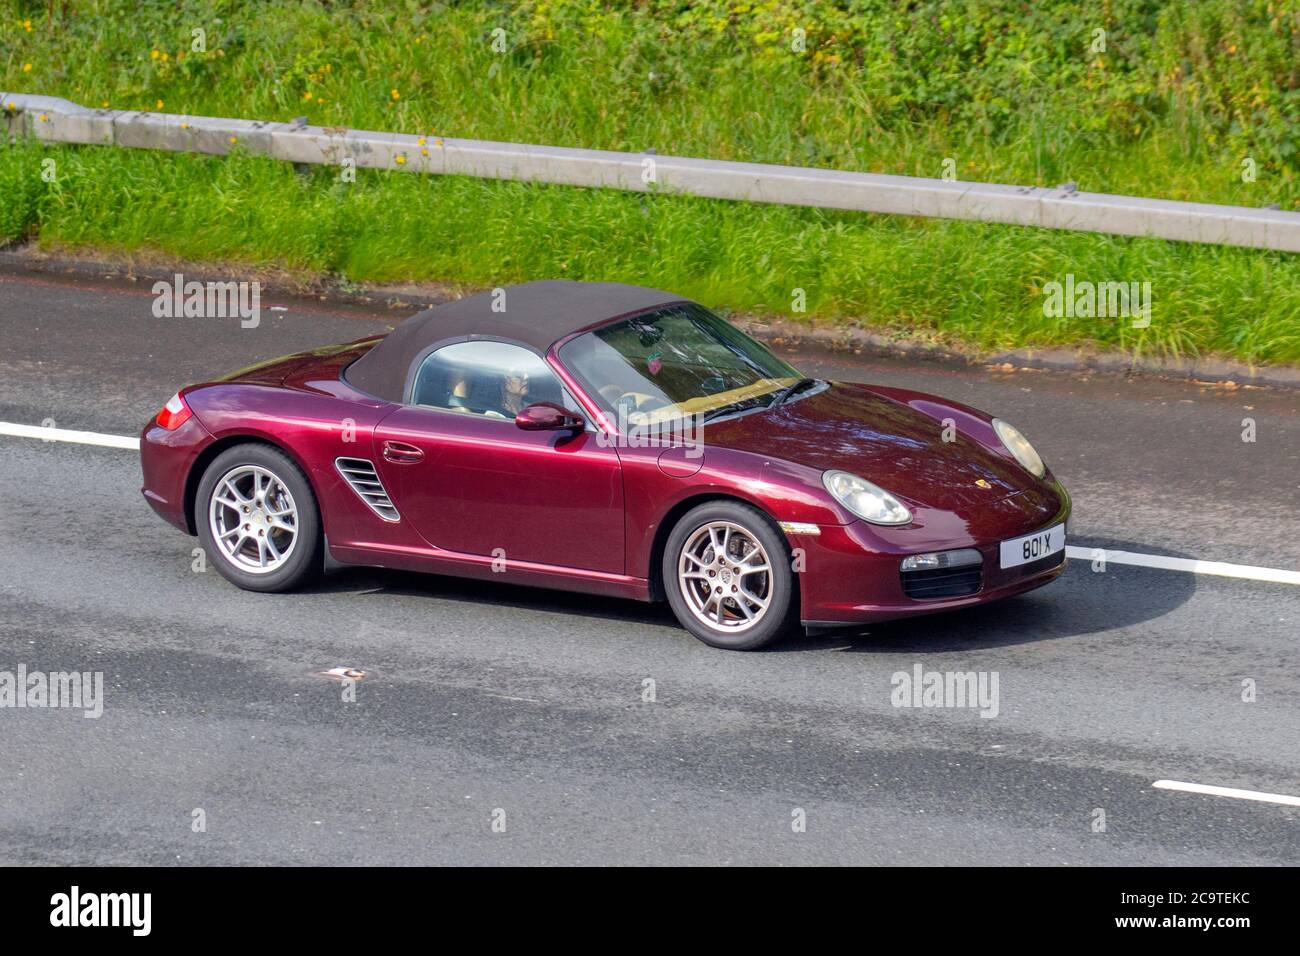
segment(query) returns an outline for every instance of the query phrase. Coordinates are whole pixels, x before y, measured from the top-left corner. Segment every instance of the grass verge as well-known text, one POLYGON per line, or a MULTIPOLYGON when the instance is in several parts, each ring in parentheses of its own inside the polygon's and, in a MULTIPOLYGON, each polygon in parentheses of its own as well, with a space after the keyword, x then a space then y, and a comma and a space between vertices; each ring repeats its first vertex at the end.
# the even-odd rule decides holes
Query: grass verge
POLYGON ((337 170, 316 167, 305 173, 273 160, 239 155, 221 158, 113 149, 19 145, 0 151, 0 237, 38 239, 43 246, 131 251, 147 249, 193 261, 218 261, 336 276, 357 282, 439 281, 481 288, 539 277, 617 280, 672 289, 719 308, 824 320, 983 349, 1093 345, 1151 357, 1219 353, 1254 364, 1300 363, 1300 257, 1257 251, 951 221, 911 219, 607 191, 361 170, 353 183, 340 181, 337 170), (1044 316, 1044 286, 1069 274, 1088 282, 1146 280, 1153 286, 1150 327, 1136 330, 1128 319, 1044 316), (804 290, 806 313, 794 310, 797 290, 804 290))

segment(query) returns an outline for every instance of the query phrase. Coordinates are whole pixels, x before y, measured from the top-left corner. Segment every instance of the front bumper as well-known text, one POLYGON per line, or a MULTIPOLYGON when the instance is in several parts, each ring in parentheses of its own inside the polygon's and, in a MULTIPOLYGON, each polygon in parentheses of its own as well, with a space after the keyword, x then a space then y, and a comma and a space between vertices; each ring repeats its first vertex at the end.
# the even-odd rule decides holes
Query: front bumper
POLYGON ((799 577, 802 623, 810 627, 866 623, 926 614, 995 601, 1041 587, 1064 573, 1065 551, 1039 561, 1009 569, 1000 568, 1000 542, 1068 522, 1071 509, 1070 497, 1058 483, 1053 484, 1060 503, 1055 513, 1045 511, 1029 524, 1004 526, 984 536, 953 535, 945 538, 923 533, 910 538, 913 529, 883 529, 860 521, 841 526, 822 526, 818 535, 790 535, 793 547, 803 549, 804 565, 799 577), (981 554, 979 590, 960 596, 918 599, 906 594, 900 567, 902 559, 910 554, 973 548, 981 554))

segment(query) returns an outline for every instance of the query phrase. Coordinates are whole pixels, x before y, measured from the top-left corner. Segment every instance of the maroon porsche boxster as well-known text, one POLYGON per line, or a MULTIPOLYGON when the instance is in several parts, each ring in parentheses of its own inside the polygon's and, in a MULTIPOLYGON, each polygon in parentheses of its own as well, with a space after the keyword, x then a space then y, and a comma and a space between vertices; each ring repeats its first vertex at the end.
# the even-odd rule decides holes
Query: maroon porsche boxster
POLYGON ((720 648, 756 649, 794 628, 862 623, 986 602, 1042 586, 1063 572, 1070 498, 1023 435, 1010 425, 964 405, 904 389, 810 379, 710 311, 670 293, 616 284, 543 281, 494 290, 420 312, 388 334, 281 358, 176 393, 142 432, 143 495, 162 518, 199 539, 223 576, 249 591, 284 591, 309 581, 330 561, 459 575, 653 601, 667 598, 682 625, 700 639, 720 648))

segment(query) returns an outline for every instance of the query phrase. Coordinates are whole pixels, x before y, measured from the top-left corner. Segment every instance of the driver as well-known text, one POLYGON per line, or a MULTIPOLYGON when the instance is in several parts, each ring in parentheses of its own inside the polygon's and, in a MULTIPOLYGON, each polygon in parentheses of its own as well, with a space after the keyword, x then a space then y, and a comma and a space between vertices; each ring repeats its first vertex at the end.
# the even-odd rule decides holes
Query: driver
POLYGON ((501 391, 501 408, 508 417, 513 417, 525 407, 531 404, 529 397, 529 374, 525 369, 516 367, 508 371, 502 380, 501 391))

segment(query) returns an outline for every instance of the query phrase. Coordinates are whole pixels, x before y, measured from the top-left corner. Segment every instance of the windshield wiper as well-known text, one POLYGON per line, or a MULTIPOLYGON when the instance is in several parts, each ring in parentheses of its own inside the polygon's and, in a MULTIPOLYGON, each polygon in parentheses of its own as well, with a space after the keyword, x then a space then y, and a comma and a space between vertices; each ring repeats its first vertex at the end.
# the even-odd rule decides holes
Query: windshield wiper
POLYGON ((722 406, 706 413, 703 418, 704 423, 723 417, 757 408, 771 408, 780 405, 798 392, 815 385, 819 384, 819 380, 805 377, 778 391, 771 400, 764 402, 762 396, 722 406))
POLYGON ((746 401, 728 404, 712 410, 706 413, 702 420, 705 423, 719 418, 755 408, 762 407, 758 401, 752 399, 746 401))
POLYGON ((773 408, 782 404, 791 398, 795 394, 807 388, 818 384, 818 380, 813 378, 805 377, 785 387, 775 394, 773 399, 767 405, 768 408, 773 408))

